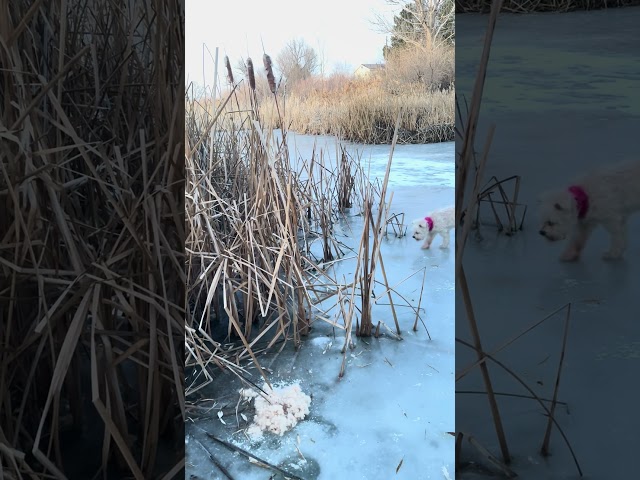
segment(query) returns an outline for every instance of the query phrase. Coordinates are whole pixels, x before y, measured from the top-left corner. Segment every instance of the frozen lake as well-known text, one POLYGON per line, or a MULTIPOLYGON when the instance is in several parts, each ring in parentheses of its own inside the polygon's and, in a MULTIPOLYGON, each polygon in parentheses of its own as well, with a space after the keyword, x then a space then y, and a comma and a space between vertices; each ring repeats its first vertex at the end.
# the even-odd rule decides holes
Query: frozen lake
MULTIPOLYGON (((397 238, 391 233, 383 242, 382 251, 389 283, 413 306, 417 306, 424 277, 422 324, 418 321, 418 331, 414 332, 415 313, 410 308, 397 304, 396 308, 403 339, 399 341, 386 334, 380 338, 354 339, 356 349, 349 351, 345 376, 339 380, 344 332, 318 320, 298 353, 290 346, 277 355, 260 356, 259 361, 271 370, 273 382, 298 382, 305 393, 313 395, 309 417, 281 437, 269 433, 260 441, 252 442, 241 432, 249 425, 233 413, 241 384, 234 375, 220 375, 203 393, 204 397, 218 399, 218 404, 208 417, 187 425, 187 473, 194 479, 224 478, 203 449, 208 449, 237 479, 271 479, 269 470, 251 464, 237 454, 233 455, 207 437, 205 431, 234 444, 305 480, 363 479, 371 480, 395 478, 409 480, 446 478, 444 471, 454 477, 454 438, 446 432, 454 432, 454 250, 440 250, 438 238, 430 251, 420 250, 420 243, 408 236, 397 238), (216 417, 219 410, 225 411, 226 426, 216 417)), ((394 152, 388 194, 394 193, 391 213, 404 213, 407 221, 425 216, 430 210, 452 204, 454 200, 454 143, 427 145, 398 145, 394 152)), ((363 167, 370 172, 370 178, 384 178, 390 146, 345 144, 350 153, 360 152, 363 167)), ((310 157, 314 144, 327 155, 335 155, 335 138, 288 134, 292 157, 310 157)), ((336 225, 337 237, 346 245, 357 248, 363 220, 354 214, 336 225)), ((374 327, 379 320, 394 330, 394 323, 383 288, 374 290, 380 301, 372 310, 374 327)), ((356 262, 352 259, 337 263, 332 274, 350 279, 356 262)), ((250 370, 257 382, 259 374, 250 370)), ((394 303, 403 301, 394 295, 394 303)))
MULTIPOLYGON (((640 359, 640 326, 638 322, 640 263, 640 224, 635 216, 629 225, 630 247, 623 262, 607 263, 600 259, 609 239, 601 229, 594 234, 579 264, 563 264, 557 261, 563 245, 549 244, 537 234, 535 211, 538 194, 550 188, 566 186, 577 173, 596 165, 638 157, 640 57, 638 53, 640 13, 639 7, 563 14, 500 15, 493 43, 476 146, 481 151, 489 124, 497 124, 485 177, 522 175, 520 201, 530 206, 523 231, 510 238, 494 234, 490 227, 483 227, 484 241, 469 241, 465 254, 465 267, 485 350, 490 351, 563 305, 572 303, 571 324, 558 398, 567 405, 557 407, 556 418, 571 443, 586 479, 627 478, 635 470, 636 438, 640 420, 636 413, 640 392, 635 381, 640 359)), ((515 470, 521 479, 558 479, 579 478, 568 449, 555 428, 551 437, 551 457, 543 458, 539 453, 547 421, 542 408, 532 400, 502 396, 498 399, 515 470)), ((564 315, 557 315, 497 355, 543 398, 552 398, 562 339, 564 315)), ((468 14, 456 17, 456 80, 459 94, 470 95, 488 17, 468 14)), ((497 457, 500 452, 485 395, 461 394, 456 396, 456 428, 473 435, 497 457)), ((496 392, 529 394, 495 365, 489 366, 496 392)), ((476 391, 484 389, 477 369, 456 384, 457 390, 476 391)), ((471 339, 462 304, 457 303, 456 337, 471 339)), ((457 347, 456 368, 461 369, 476 359, 469 349, 457 347)), ((474 452, 465 446, 465 460, 474 459, 474 452)), ((468 470, 461 479, 482 478, 468 470)))

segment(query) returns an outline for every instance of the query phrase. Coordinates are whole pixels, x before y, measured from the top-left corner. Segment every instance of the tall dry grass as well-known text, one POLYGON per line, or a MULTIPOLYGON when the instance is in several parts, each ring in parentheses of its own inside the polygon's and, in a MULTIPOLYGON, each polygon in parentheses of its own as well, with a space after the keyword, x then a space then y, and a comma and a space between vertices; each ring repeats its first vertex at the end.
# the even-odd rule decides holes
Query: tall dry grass
MULTIPOLYGON (((238 110, 248 110, 258 106, 258 116, 266 129, 286 128, 298 133, 320 135, 335 135, 347 141, 371 144, 388 144, 392 142, 396 118, 403 112, 398 130, 397 142, 401 144, 414 143, 433 143, 453 140, 455 136, 454 64, 453 49, 445 50, 428 54, 405 51, 394 55, 383 72, 364 79, 356 79, 346 74, 334 74, 326 78, 314 77, 299 81, 292 85, 282 84, 276 85, 275 78, 268 79, 262 72, 252 68, 253 75, 248 75, 249 87, 234 90, 234 103, 238 110)), ((200 98, 198 108, 206 110, 210 116, 221 106, 210 99, 200 98)), ((228 123, 229 117, 222 117, 222 124, 227 130, 235 128, 228 123)), ((249 61, 244 61, 245 65, 254 65, 249 61)), ((227 98, 229 90, 221 98, 227 98)), ((227 70, 227 84, 230 77, 227 70)))
POLYGON ((116 3, 106 0, 82 2, 3 2, 0 17, 0 197, 3 207, 0 219, 0 477, 7 478, 91 478, 97 473, 109 478, 175 478, 184 466, 183 423, 185 419, 183 375, 184 343, 184 219, 182 74, 184 5, 179 2, 116 3))
MULTIPOLYGON (((249 374, 245 367, 252 362, 264 381, 270 382, 258 359, 258 353, 292 342, 298 348, 315 320, 320 320, 345 333, 345 359, 352 332, 369 337, 373 332, 370 308, 378 299, 372 296, 373 284, 382 284, 390 299, 393 290, 385 281, 376 281, 376 264, 383 273, 380 244, 389 212, 385 190, 388 178, 378 186, 367 179, 359 160, 338 143, 332 161, 327 152, 315 149, 308 158, 290 156, 286 123, 280 134, 265 125, 261 101, 252 87, 253 82, 237 80, 231 92, 219 100, 186 98, 186 201, 187 231, 186 252, 188 297, 187 328, 187 396, 197 400, 197 392, 210 383, 219 369, 232 372, 248 385, 257 388, 258 378, 249 374), (330 267, 344 258, 349 249, 336 238, 333 226, 350 208, 360 212, 367 220, 359 241, 358 265, 352 279, 336 279, 330 267), (253 99, 250 109, 238 108, 242 97, 253 99)), ((273 101, 276 112, 284 109, 276 96, 273 101)))
MULTIPOLYGON (((393 138, 395 121, 401 111, 404 112, 398 131, 398 143, 433 143, 454 140, 454 93, 452 89, 429 91, 421 87, 405 87, 404 91, 392 94, 381 79, 374 78, 368 81, 348 81, 339 89, 324 90, 321 80, 317 80, 317 87, 308 95, 291 94, 287 99, 284 117, 291 129, 299 133, 314 134, 335 135, 353 142, 372 144, 390 144, 393 138)), ((273 108, 265 107, 265 120, 271 124, 273 108)))

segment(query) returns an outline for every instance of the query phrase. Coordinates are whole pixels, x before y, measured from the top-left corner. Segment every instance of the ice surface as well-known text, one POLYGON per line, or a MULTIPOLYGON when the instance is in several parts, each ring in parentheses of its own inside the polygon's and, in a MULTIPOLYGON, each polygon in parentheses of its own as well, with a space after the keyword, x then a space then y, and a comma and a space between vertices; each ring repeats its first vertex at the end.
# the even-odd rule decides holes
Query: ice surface
MULTIPOLYGON (((640 264, 640 224, 635 216, 629 226, 630 248, 623 263, 607 263, 599 259, 609 240, 602 230, 593 235, 579 264, 560 264, 557 259, 563 246, 550 244, 537 234, 535 207, 539 192, 564 185, 576 174, 588 167, 638 156, 640 58, 638 54, 640 13, 639 7, 562 14, 500 15, 493 43, 476 149, 481 149, 490 124, 497 126, 485 177, 522 175, 520 200, 530 206, 523 231, 510 238, 494 235, 489 227, 483 227, 484 242, 469 241, 465 255, 465 267, 485 350, 490 351, 564 304, 572 302, 570 333, 558 398, 569 406, 559 406, 556 414, 588 479, 630 478, 637 447, 639 389, 637 385, 639 324, 638 320, 640 264)), ((576 467, 556 428, 551 435, 551 457, 544 458, 539 455, 547 420, 541 407, 530 400, 500 396, 499 403, 515 469, 521 479, 578 478, 576 467)), ((557 315, 497 355, 543 398, 552 397, 562 338, 564 315, 557 315)), ((469 99, 488 16, 464 14, 456 18, 456 64, 458 92, 469 99)), ((485 395, 459 394, 456 398, 456 428, 472 434, 496 456, 500 452, 485 395)), ((527 394, 514 380, 494 365, 490 369, 496 392, 527 394)), ((484 390, 477 370, 457 383, 457 390, 484 390)), ((471 339, 462 303, 458 303, 457 337, 471 339)), ((476 359, 470 351, 458 345, 456 363, 458 369, 476 359)), ((462 479, 487 478, 466 472, 462 479)))
MULTIPOLYGON (((430 251, 420 250, 420 243, 408 236, 397 238, 391 235, 383 241, 382 248, 389 283, 415 307, 418 303, 425 267, 426 276, 422 301, 424 325, 419 321, 417 333, 412 330, 416 315, 394 294, 403 341, 394 340, 382 326, 383 338, 354 339, 355 348, 347 351, 346 374, 341 380, 338 376, 343 359, 344 331, 317 320, 311 333, 297 353, 288 345, 281 354, 259 355, 260 364, 270 370, 269 381, 298 382, 303 392, 312 396, 309 416, 281 436, 268 433, 259 441, 253 441, 243 433, 253 418, 252 410, 239 401, 238 390, 243 387, 234 375, 219 375, 203 395, 219 400, 205 419, 187 425, 187 473, 203 479, 224 478, 205 452, 205 448, 238 479, 269 479, 269 471, 249 463, 208 438, 205 431, 232 443, 281 468, 306 480, 362 479, 371 480, 395 478, 408 480, 445 479, 454 472, 454 438, 446 432, 454 432, 454 250, 441 250, 437 239, 430 251), (224 411, 224 425, 215 412, 224 411)), ((429 210, 452 204, 454 200, 454 143, 430 145, 398 145, 395 150, 389 188, 394 194, 391 213, 405 212, 406 220, 423 217, 429 210)), ((372 175, 384 176, 390 146, 349 146, 350 150, 361 149, 363 165, 370 162, 372 175)), ((331 153, 335 153, 335 139, 290 134, 290 146, 308 157, 314 143, 331 153)), ((354 213, 342 227, 341 241, 354 248, 359 240, 363 220, 354 213)), ((383 288, 374 291, 381 298, 372 310, 374 326, 379 320, 394 330, 394 323, 383 288)), ((348 279, 353 275, 355 259, 336 264, 335 274, 348 279)), ((263 384, 256 370, 250 369, 253 381, 263 384)))

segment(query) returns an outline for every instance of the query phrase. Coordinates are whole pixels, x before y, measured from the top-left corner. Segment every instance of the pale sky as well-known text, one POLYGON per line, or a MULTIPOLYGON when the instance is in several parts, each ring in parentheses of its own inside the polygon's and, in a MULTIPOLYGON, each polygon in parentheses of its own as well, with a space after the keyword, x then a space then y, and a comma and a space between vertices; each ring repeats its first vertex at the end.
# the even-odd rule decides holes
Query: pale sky
POLYGON ((218 60, 219 78, 224 79, 224 56, 228 55, 235 76, 235 68, 240 58, 252 57, 256 70, 262 70, 263 42, 265 51, 274 61, 286 43, 293 38, 301 38, 318 53, 321 60, 324 54, 325 74, 330 74, 338 64, 348 64, 350 73, 361 63, 377 63, 383 61, 382 52, 386 36, 377 32, 371 21, 379 14, 391 19, 396 11, 387 5, 384 0, 328 0, 311 2, 302 0, 186 0, 185 47, 186 77, 187 83, 193 81, 203 85, 203 61, 206 84, 211 85, 213 80, 215 48, 219 47, 218 60))

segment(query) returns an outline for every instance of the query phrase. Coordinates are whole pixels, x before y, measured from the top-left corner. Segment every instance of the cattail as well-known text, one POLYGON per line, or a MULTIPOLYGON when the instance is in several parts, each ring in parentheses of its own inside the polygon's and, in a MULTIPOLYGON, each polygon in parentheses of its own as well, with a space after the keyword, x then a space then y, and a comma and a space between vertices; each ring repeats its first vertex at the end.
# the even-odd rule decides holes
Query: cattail
POLYGON ((227 78, 230 85, 234 85, 234 80, 232 71, 230 63, 228 56, 225 56, 225 64, 227 71, 227 78))
POLYGON ((266 72, 269 85, 271 91, 274 95, 276 92, 276 87, 275 78, 273 73, 272 64, 270 56, 265 53, 263 56, 263 61, 266 72))
POLYGON ((249 79, 249 83, 250 87, 254 92, 256 88, 256 85, 254 71, 252 60, 249 57, 247 60, 247 71, 249 79))

